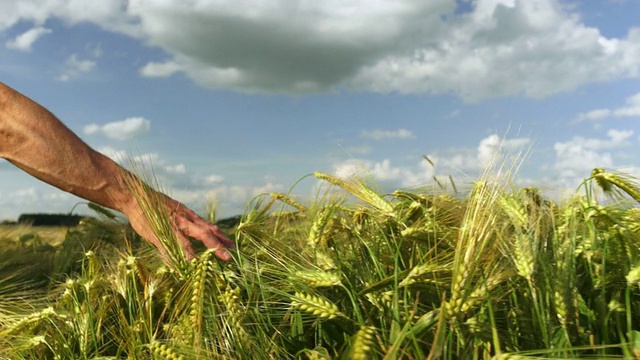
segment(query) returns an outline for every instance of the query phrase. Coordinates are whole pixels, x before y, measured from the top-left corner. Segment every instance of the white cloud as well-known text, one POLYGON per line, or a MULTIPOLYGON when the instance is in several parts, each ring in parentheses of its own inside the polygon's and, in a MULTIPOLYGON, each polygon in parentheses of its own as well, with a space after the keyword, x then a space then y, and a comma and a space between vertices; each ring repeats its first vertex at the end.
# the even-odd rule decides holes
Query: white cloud
MULTIPOLYGON (((525 150, 531 145, 531 138, 501 138, 497 135, 493 134, 481 140, 477 148, 450 149, 445 151, 441 150, 428 155, 433 165, 424 159, 421 159, 412 166, 394 166, 392 160, 386 159, 379 161, 364 159, 349 159, 345 161, 338 162, 333 165, 335 175, 342 178, 349 178, 353 176, 363 178, 369 178, 393 187, 410 187, 423 186, 433 182, 433 176, 445 177, 452 176, 457 178, 456 182, 464 182, 460 176, 467 180, 474 179, 491 164, 494 157, 499 156, 498 162, 508 155, 516 155, 525 150)), ((612 137, 623 137, 628 135, 621 133, 612 134, 612 137)))
POLYGON ((37 188, 31 187, 32 188, 22 189, 18 190, 9 195, 7 198, 8 201, 16 205, 27 205, 34 204, 39 202, 41 197, 41 193, 37 188))
POLYGON ((211 174, 205 178, 205 184, 209 185, 213 184, 217 184, 222 182, 224 181, 224 177, 221 175, 215 174, 211 174))
POLYGON ((610 140, 614 143, 620 144, 618 146, 624 145, 628 145, 628 143, 624 143, 625 141, 633 136, 634 132, 633 130, 620 130, 610 129, 607 133, 607 135, 612 139, 610 140))
POLYGON ((640 117, 640 93, 638 93, 626 99, 627 106, 618 108, 613 111, 613 115, 617 117, 640 117))
POLYGON ((415 135, 410 131, 405 129, 389 130, 385 130, 376 129, 372 130, 366 130, 361 133, 361 137, 375 140, 398 139, 415 139, 415 135))
POLYGON ((105 0, 93 2, 88 2, 84 0, 21 0, 19 1, 0 1, 0 13, 4 16, 0 17, 0 31, 10 28, 20 22, 32 22, 37 25, 42 26, 49 18, 59 18, 72 25, 84 22, 90 22, 111 30, 120 32, 134 36, 139 34, 136 18, 127 13, 127 2, 123 0, 105 0))
POLYGON ((143 135, 149 132, 151 127, 151 122, 143 117, 131 117, 124 120, 108 123, 104 125, 92 124, 86 125, 83 129, 84 134, 91 135, 96 134, 100 134, 112 139, 119 140, 121 141, 133 138, 137 136, 143 135))
POLYGON ((496 158, 500 154, 523 150, 523 149, 531 144, 531 139, 527 138, 501 139, 497 134, 492 134, 486 138, 482 139, 478 147, 477 151, 478 166, 483 169, 490 165, 496 158))
POLYGON ((520 94, 533 97, 544 97, 555 93, 572 90, 584 84, 624 77, 638 77, 640 73, 640 61, 631 59, 640 53, 640 29, 632 29, 626 39, 608 39, 601 35, 598 29, 586 26, 580 22, 578 15, 568 13, 555 1, 512 1, 478 0, 474 11, 453 19, 447 23, 445 35, 426 37, 423 42, 404 54, 390 54, 383 59, 363 68, 351 83, 355 88, 364 87, 373 88, 381 92, 396 91, 402 93, 426 92, 441 93, 452 91, 469 101, 498 96, 520 94))
POLYGON ((38 26, 54 16, 70 24, 91 22, 107 30, 123 33, 162 49, 171 56, 165 63, 147 63, 140 71, 143 76, 165 77, 180 71, 200 85, 213 88, 229 88, 246 92, 274 92, 297 93, 333 91, 337 89, 389 93, 454 93, 468 101, 507 95, 543 97, 591 83, 640 76, 640 28, 631 28, 625 37, 607 38, 596 28, 584 24, 579 13, 557 0, 475 0, 469 12, 456 13, 457 2, 453 0, 366 1, 362 0, 300 2, 271 1, 258 3, 246 0, 195 1, 107 0, 88 3, 82 0, 23 0, 0 3, 0 31, 22 21, 31 21, 38 26))
POLYGON ((613 154, 611 150, 619 149, 630 145, 629 139, 633 136, 634 131, 630 130, 618 130, 612 129, 607 132, 608 139, 586 138, 577 136, 568 141, 555 143, 554 148, 556 155, 555 169, 557 170, 562 183, 568 186, 578 184, 582 178, 588 177, 592 169, 597 167, 608 168, 614 168, 620 165, 615 163, 613 154))
POLYGON ((49 29, 38 26, 40 27, 35 27, 17 36, 12 40, 6 41, 5 45, 7 48, 25 52, 31 51, 33 44, 43 35, 53 32, 49 29))
POLYGON ((248 202, 256 196, 273 192, 281 191, 285 188, 283 185, 268 181, 262 184, 235 185, 219 184, 212 188, 203 188, 186 190, 173 188, 169 189, 168 193, 177 200, 183 202, 196 211, 200 211, 217 201, 218 207, 222 212, 223 215, 235 215, 243 212, 248 202))
POLYGON ((579 114, 576 119, 577 122, 585 121, 598 121, 607 118, 611 116, 611 110, 609 109, 594 109, 596 110, 587 111, 589 112, 579 114))
POLYGON ((145 77, 168 77, 181 70, 181 67, 176 63, 172 61, 167 62, 163 63, 150 62, 140 69, 140 74, 145 77))
POLYGON ((636 95, 631 96, 626 99, 626 106, 622 106, 614 109, 598 109, 579 114, 576 118, 576 122, 589 121, 599 121, 613 117, 640 117, 640 93, 634 94, 636 95))
POLYGON ((88 73, 95 67, 96 63, 95 61, 86 59, 82 60, 78 58, 77 54, 74 53, 68 57, 65 63, 65 70, 57 79, 61 81, 66 82, 84 73, 88 73))
POLYGON ((182 175, 186 174, 187 170, 185 165, 181 163, 182 164, 172 165, 168 165, 164 167, 166 172, 171 174, 182 175))
POLYGON ((334 164, 334 172, 336 176, 343 178, 357 177, 362 178, 370 177, 376 181, 407 187, 419 186, 424 185, 431 181, 434 174, 434 169, 424 160, 418 163, 414 168, 393 166, 388 158, 378 162, 360 159, 350 159, 345 161, 334 164))
MULTIPOLYGON (((115 162, 120 163, 124 161, 128 158, 127 153, 126 151, 122 150, 115 149, 111 147, 107 146, 99 148, 98 147, 97 151, 110 158, 115 161, 115 162)), ((85 132, 86 134, 86 129, 85 132)))

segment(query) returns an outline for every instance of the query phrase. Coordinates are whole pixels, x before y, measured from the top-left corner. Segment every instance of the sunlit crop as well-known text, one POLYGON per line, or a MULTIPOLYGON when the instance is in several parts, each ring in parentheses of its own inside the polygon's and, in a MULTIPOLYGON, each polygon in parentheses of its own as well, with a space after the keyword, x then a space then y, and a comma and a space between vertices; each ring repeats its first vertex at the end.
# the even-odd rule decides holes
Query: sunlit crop
MULTIPOLYGON (((88 220, 67 232, 63 242, 45 248, 21 243, 18 238, 33 229, 22 229, 23 234, 0 234, 4 242, 0 255, 0 358, 15 359, 450 359, 604 358, 640 358, 640 211, 636 208, 640 190, 633 177, 596 168, 571 198, 560 201, 545 199, 535 188, 512 189, 511 171, 485 174, 464 192, 449 192, 439 187, 379 194, 363 181, 319 173, 314 176, 324 184, 315 200, 308 203, 289 194, 266 194, 251 201, 238 226, 228 230, 238 243, 231 263, 220 263, 210 251, 202 251, 198 258, 186 263, 176 247, 167 246, 166 262, 128 229, 97 210, 102 220, 88 220)), ((139 194, 162 235, 168 226, 150 200, 139 194)))

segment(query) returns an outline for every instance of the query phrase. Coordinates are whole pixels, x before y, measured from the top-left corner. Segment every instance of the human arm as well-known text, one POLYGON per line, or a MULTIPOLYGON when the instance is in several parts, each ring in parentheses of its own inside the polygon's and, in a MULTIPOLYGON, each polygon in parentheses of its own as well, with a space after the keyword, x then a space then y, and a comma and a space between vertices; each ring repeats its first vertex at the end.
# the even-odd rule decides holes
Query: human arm
MULTIPOLYGON (((162 250, 159 239, 134 196, 130 180, 136 177, 109 158, 93 150, 69 129, 50 112, 32 100, 0 82, 0 156, 33 176, 58 188, 103 206, 120 211, 127 216, 134 230, 162 250)), ((172 226, 176 237, 188 258, 194 257, 195 253, 188 239, 190 237, 202 242, 209 248, 219 249, 215 253, 221 260, 230 260, 230 255, 225 249, 233 246, 233 242, 222 233, 217 226, 210 224, 181 203, 165 195, 157 193, 164 204, 172 222, 172 226)))

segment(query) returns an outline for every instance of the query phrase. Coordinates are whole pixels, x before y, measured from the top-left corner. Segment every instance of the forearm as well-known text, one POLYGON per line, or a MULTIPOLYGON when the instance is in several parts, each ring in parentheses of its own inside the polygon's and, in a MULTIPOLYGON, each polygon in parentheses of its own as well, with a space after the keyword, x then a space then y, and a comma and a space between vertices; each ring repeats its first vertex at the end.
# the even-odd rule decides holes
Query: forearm
POLYGON ((124 178, 131 175, 107 157, 93 150, 48 111, 27 97, 0 83, 0 156, 37 178, 63 190, 110 208, 121 211, 134 200, 124 178))

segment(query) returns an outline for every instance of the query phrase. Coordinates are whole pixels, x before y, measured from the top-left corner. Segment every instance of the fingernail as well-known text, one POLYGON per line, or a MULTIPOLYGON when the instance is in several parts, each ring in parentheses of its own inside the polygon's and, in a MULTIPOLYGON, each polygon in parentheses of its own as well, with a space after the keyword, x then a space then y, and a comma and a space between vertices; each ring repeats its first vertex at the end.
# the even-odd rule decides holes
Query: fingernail
POLYGON ((228 261, 231 260, 232 257, 231 256, 227 251, 221 250, 220 254, 218 254, 220 259, 224 261, 228 261))

